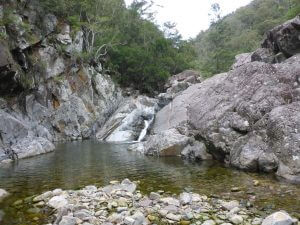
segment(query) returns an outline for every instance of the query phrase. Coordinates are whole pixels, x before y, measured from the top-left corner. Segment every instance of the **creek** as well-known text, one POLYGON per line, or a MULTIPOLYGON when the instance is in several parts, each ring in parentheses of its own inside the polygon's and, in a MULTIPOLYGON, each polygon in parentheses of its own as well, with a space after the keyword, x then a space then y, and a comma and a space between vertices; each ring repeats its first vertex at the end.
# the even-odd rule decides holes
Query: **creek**
POLYGON ((148 157, 126 150, 128 145, 101 143, 92 140, 80 142, 64 143, 58 144, 55 152, 19 161, 20 162, 0 166, 0 187, 5 189, 12 194, 0 204, 0 209, 5 212, 4 220, 1 224, 7 225, 20 224, 41 224, 45 222, 43 215, 38 215, 28 211, 31 205, 25 203, 17 207, 12 205, 18 200, 43 193, 45 191, 57 188, 68 189, 78 189, 88 185, 104 186, 113 180, 120 180, 127 178, 140 181, 139 189, 146 193, 162 190, 177 194, 183 191, 191 191, 201 194, 218 196, 227 199, 238 199, 244 201, 250 201, 263 213, 269 213, 273 211, 283 209, 293 214, 300 212, 300 186, 286 183, 278 180, 273 175, 248 173, 228 168, 219 162, 213 161, 194 163, 186 162, 177 157, 158 158, 148 157), (241 191, 231 192, 234 187, 241 191), (258 181, 260 185, 254 185, 254 181, 258 181))

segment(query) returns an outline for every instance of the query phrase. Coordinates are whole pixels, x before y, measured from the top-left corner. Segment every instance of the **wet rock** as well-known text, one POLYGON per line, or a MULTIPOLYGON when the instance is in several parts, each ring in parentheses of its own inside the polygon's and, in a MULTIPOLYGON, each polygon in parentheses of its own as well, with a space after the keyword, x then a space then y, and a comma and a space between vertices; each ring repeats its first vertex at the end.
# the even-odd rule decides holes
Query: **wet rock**
POLYGON ((48 205, 49 203, 49 206, 55 209, 57 209, 65 206, 69 203, 68 202, 65 198, 66 197, 60 196, 56 196, 50 199, 48 205))
POLYGON ((295 224, 296 225, 296 221, 289 216, 290 215, 285 212, 282 211, 274 213, 263 220, 262 225, 291 225, 295 224))
POLYGON ((1 202, 6 198, 10 195, 9 194, 6 190, 2 189, 0 189, 0 202, 1 202))

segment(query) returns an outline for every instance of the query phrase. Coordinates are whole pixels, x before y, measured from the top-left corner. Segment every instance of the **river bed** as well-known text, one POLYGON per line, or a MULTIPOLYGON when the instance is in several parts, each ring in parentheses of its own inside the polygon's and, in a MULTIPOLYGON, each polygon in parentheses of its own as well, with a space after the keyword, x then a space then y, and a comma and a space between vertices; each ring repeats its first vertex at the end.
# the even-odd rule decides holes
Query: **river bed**
POLYGON ((0 166, 0 187, 5 189, 12 194, 0 206, 0 210, 4 210, 5 214, 3 225, 42 224, 46 222, 42 215, 26 212, 31 205, 25 204, 18 207, 13 206, 14 201, 39 194, 45 191, 57 188, 68 189, 78 189, 88 185, 95 185, 100 186, 107 185, 109 181, 127 178, 140 181, 139 189, 146 193, 153 191, 164 190, 175 194, 184 191, 191 191, 201 194, 229 199, 238 199, 244 201, 249 201, 263 213, 268 213, 278 210, 283 209, 299 218, 300 208, 300 186, 277 180, 274 175, 248 173, 231 169, 215 161, 196 163, 188 163, 177 157, 159 158, 148 157, 126 150, 128 145, 100 143, 96 141, 85 141, 59 144, 55 152, 28 159, 21 160, 17 163, 0 166))

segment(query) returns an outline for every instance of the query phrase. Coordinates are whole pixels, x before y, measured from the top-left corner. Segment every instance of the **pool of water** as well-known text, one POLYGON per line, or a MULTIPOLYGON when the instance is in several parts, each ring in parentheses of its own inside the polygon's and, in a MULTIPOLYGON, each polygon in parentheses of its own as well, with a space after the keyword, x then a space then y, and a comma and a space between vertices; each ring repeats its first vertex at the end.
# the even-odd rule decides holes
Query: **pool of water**
POLYGON ((94 141, 85 141, 59 144, 55 152, 28 159, 21 160, 14 164, 0 166, 0 187, 10 192, 11 196, 2 203, 0 207, 5 213, 3 225, 26 224, 43 224, 45 221, 41 215, 34 215, 26 211, 30 206, 24 205, 18 208, 12 206, 16 200, 23 199, 29 196, 40 194, 45 191, 57 188, 68 189, 75 189, 93 184, 99 186, 106 185, 112 180, 120 180, 127 178, 140 181, 139 189, 146 193, 153 191, 165 190, 176 194, 186 190, 208 195, 217 195, 224 198, 235 199, 251 200, 258 209, 267 212, 283 209, 297 216, 300 211, 300 186, 278 181, 273 175, 247 173, 227 168, 223 165, 214 161, 195 163, 184 162, 179 157, 159 158, 147 157, 136 153, 127 151, 127 145, 121 145, 101 143, 94 141), (232 187, 238 187, 241 192, 231 192, 232 187), (254 180, 258 180, 260 184, 254 187, 254 180))

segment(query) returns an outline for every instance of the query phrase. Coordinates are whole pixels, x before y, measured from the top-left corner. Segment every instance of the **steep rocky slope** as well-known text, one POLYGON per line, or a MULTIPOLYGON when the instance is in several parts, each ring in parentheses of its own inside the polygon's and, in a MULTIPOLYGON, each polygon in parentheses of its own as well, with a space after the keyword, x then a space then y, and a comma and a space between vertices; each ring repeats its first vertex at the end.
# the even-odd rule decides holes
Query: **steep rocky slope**
POLYGON ((197 155, 201 159, 206 159, 206 152, 210 153, 215 158, 225 162, 237 168, 254 171, 275 172, 280 176, 293 181, 300 182, 300 54, 300 38, 300 15, 294 19, 270 31, 260 50, 247 54, 248 57, 237 57, 238 61, 228 73, 220 74, 208 79, 201 83, 193 85, 176 97, 173 101, 158 112, 151 135, 146 142, 131 146, 131 149, 140 151, 150 155, 177 155, 182 154, 188 157, 197 155))
POLYGON ((109 76, 103 73, 100 65, 84 65, 75 57, 81 54, 84 47, 83 31, 72 31, 69 25, 50 14, 46 14, 39 6, 38 1, 30 0, 22 4, 15 1, 8 1, 0 4, 0 21, 7 21, 0 28, 1 32, 0 49, 0 161, 9 157, 14 152, 21 158, 54 150, 53 142, 57 141, 74 140, 88 138, 97 131, 117 108, 122 98, 120 89, 114 83, 109 76))

